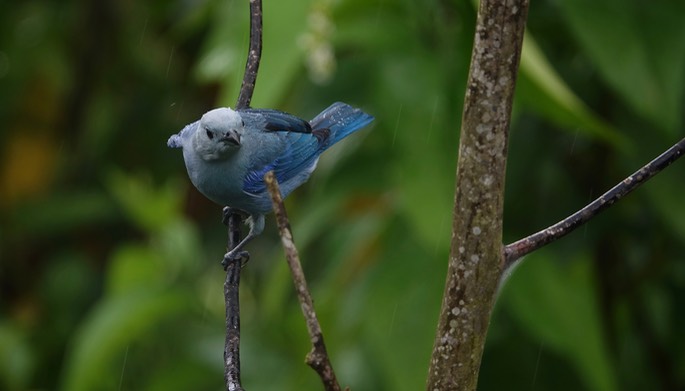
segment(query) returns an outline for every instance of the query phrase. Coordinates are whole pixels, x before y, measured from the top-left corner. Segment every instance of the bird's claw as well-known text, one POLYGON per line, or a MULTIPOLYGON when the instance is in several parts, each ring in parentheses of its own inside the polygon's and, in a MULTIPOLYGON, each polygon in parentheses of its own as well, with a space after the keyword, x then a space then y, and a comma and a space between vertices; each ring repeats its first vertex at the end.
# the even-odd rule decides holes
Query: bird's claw
POLYGON ((240 262, 241 268, 249 261, 250 257, 249 253, 246 251, 230 251, 224 255, 224 257, 221 263, 225 271, 231 262, 240 262))

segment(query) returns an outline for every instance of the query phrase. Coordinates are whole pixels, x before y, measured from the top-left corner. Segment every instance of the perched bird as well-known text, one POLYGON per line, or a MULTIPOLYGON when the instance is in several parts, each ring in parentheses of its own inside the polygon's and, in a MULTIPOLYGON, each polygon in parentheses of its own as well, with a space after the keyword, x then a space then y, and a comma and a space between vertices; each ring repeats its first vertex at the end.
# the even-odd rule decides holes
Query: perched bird
POLYGON ((182 148, 186 167, 191 181, 198 190, 213 202, 241 210, 250 215, 246 221, 250 228, 246 237, 224 257, 224 263, 245 256, 244 245, 264 230, 264 214, 272 210, 271 200, 263 180, 264 175, 269 171, 273 170, 284 198, 306 181, 314 170, 320 154, 334 144, 370 123, 373 117, 344 103, 336 102, 326 109, 309 122, 287 113, 270 109, 242 109, 218 108, 205 113, 200 120, 185 126, 180 133, 170 136, 167 145, 172 148, 182 148))

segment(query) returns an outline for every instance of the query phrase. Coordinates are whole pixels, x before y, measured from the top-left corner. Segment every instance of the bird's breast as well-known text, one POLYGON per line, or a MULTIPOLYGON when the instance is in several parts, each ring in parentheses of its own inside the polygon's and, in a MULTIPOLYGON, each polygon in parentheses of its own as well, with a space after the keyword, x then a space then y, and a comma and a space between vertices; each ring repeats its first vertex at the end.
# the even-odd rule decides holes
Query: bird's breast
POLYGON ((194 153, 184 151, 184 156, 189 177, 194 186, 204 195, 214 202, 222 206, 229 206, 243 210, 249 213, 264 213, 270 210, 270 201, 267 194, 253 195, 243 192, 244 181, 249 172, 258 171, 274 162, 285 147, 282 139, 270 137, 244 137, 242 146, 238 151, 225 159, 208 161, 204 160, 194 153))

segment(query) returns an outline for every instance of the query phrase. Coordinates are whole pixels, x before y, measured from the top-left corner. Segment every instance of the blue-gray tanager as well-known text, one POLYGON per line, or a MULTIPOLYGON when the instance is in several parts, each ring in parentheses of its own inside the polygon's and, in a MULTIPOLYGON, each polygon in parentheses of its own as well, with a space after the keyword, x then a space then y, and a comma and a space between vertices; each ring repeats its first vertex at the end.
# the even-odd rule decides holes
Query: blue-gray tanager
POLYGON ((370 123, 373 117, 344 103, 336 102, 309 122, 287 113, 269 109, 242 109, 218 108, 205 113, 200 120, 185 126, 181 132, 168 138, 168 147, 182 148, 187 171, 193 185, 208 198, 216 203, 241 210, 249 214, 247 222, 251 229, 246 237, 224 257, 224 262, 247 255, 242 249, 246 243, 262 232, 264 228, 264 215, 273 209, 271 200, 263 180, 265 173, 273 170, 284 198, 307 180, 315 168, 320 154, 335 143, 370 123))

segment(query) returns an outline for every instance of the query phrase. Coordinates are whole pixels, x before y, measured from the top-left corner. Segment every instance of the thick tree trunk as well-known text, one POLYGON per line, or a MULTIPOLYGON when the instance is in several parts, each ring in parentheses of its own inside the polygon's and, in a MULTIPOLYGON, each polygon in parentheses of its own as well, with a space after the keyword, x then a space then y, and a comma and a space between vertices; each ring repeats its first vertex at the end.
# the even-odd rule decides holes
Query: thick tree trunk
POLYGON ((459 150, 452 239, 447 278, 427 383, 427 390, 475 390, 490 317, 503 266, 502 222, 506 160, 511 110, 528 6, 528 0, 481 0, 478 16, 463 115, 459 150))

